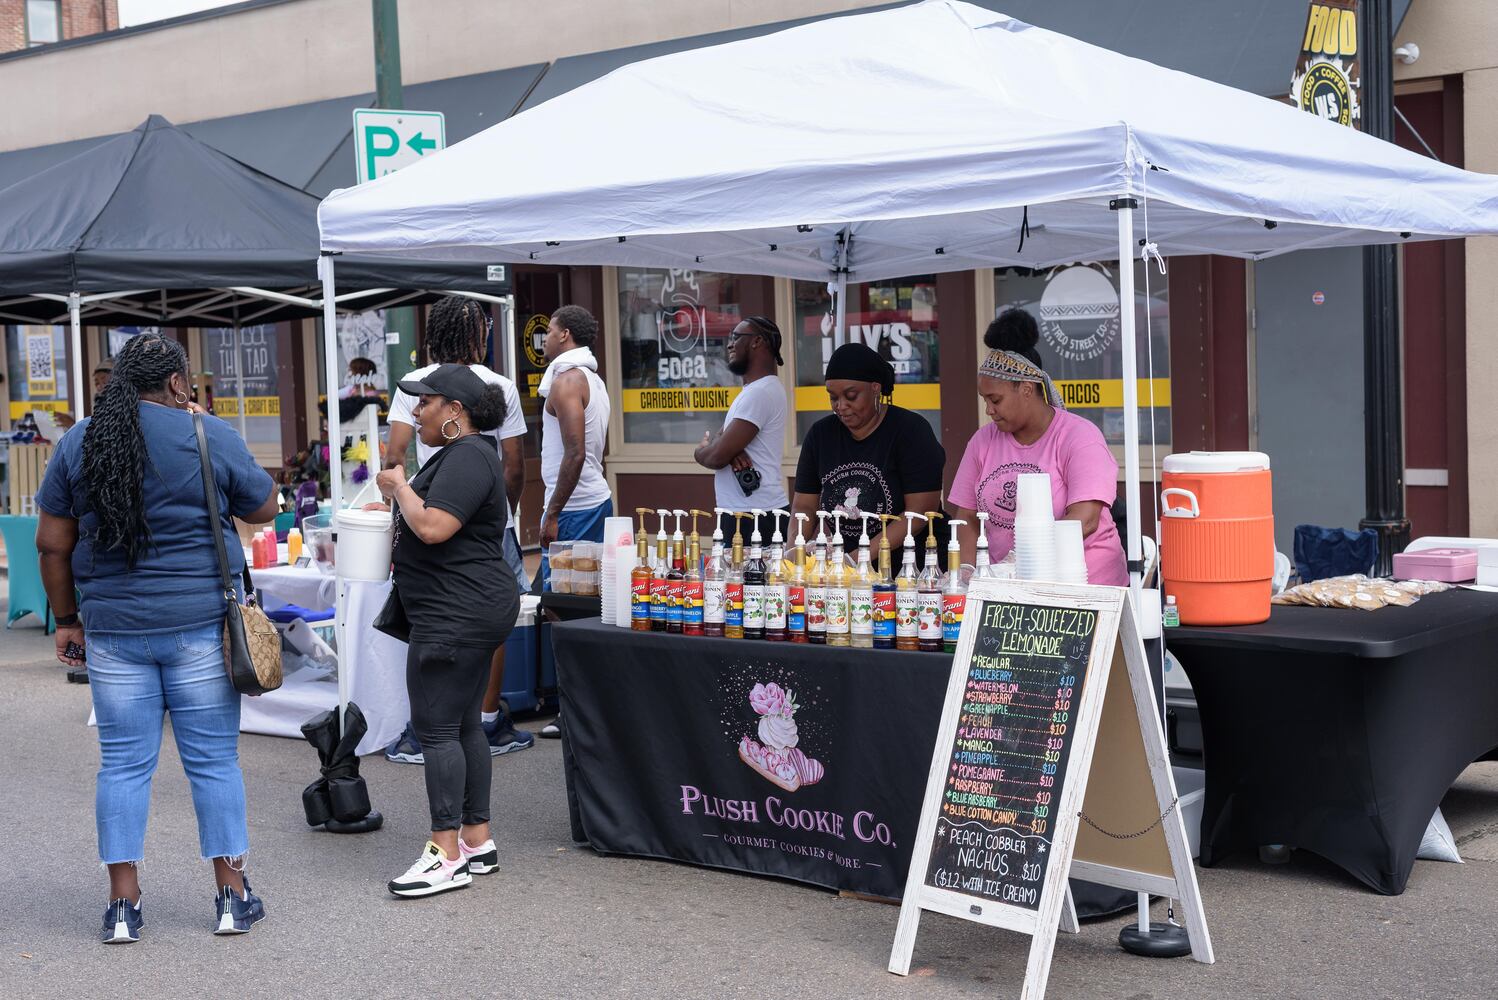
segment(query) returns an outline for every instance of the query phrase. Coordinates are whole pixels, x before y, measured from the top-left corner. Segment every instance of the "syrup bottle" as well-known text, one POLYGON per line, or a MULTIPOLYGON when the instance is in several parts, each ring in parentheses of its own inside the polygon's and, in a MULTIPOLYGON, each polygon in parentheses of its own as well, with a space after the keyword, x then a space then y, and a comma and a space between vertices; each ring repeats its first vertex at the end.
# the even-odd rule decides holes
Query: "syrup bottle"
POLYGON ((744 610, 743 615, 744 639, 761 640, 765 638, 765 594, 768 572, 763 551, 763 541, 759 525, 765 511, 761 509, 750 509, 753 521, 749 555, 743 566, 743 594, 744 610))
POLYGON ((895 581, 896 593, 896 633, 895 644, 897 649, 913 651, 918 649, 919 604, 918 595, 918 576, 913 521, 918 518, 925 522, 925 515, 908 510, 904 515, 907 520, 907 532, 903 545, 903 558, 901 570, 895 581))
POLYGON ((670 515, 669 510, 659 509, 656 512, 660 520, 656 541, 657 545, 657 553, 652 567, 653 573, 650 585, 651 609, 650 617, 651 631, 664 632, 668 630, 668 618, 670 603, 667 577, 670 567, 666 529, 666 520, 670 515))
POLYGON ((636 511, 639 518, 636 564, 631 573, 631 629, 637 631, 652 631, 651 613, 652 605, 651 593, 654 574, 650 562, 648 533, 643 518, 651 512, 649 508, 639 507, 636 511))
POLYGON ((730 559, 726 575, 724 607, 725 611, 725 637, 733 639, 744 639, 744 613, 743 540, 741 532, 741 520, 749 515, 734 513, 735 522, 730 559))
POLYGON ((704 636, 721 637, 725 634, 726 590, 728 567, 724 552, 721 515, 734 513, 722 508, 715 508, 715 517, 712 551, 703 573, 704 636))
POLYGON ((874 644, 873 591, 877 575, 870 564, 870 537, 867 533, 868 519, 878 515, 860 513, 861 536, 859 542, 857 565, 849 585, 850 645, 857 648, 872 648, 874 644))
POLYGON ((795 516, 797 523, 797 534, 793 551, 787 583, 787 630, 789 641, 796 643, 808 643, 807 626, 807 575, 808 565, 804 527, 809 515, 799 511, 795 516))
POLYGON ((877 574, 872 590, 873 618, 873 644, 875 648, 894 649, 896 635, 897 593, 892 574, 891 551, 888 540, 888 523, 900 519, 897 515, 879 514, 882 525, 877 574))
POLYGON ((827 639, 826 596, 827 562, 827 537, 825 531, 825 521, 828 511, 819 510, 814 513, 818 520, 819 530, 813 546, 812 562, 807 571, 806 582, 806 626, 808 643, 825 644, 827 639))
POLYGON ((682 584, 683 602, 683 631, 684 635, 699 636, 705 635, 705 581, 702 566, 698 520, 699 516, 713 516, 708 512, 692 508, 691 513, 693 530, 690 537, 690 548, 682 584))
POLYGON ((789 511, 776 509, 769 512, 776 521, 767 557, 767 571, 764 595, 765 637, 767 641, 787 641, 789 590, 784 567, 784 545, 781 527, 783 518, 789 516, 789 511))
POLYGON ((928 532, 924 565, 918 579, 918 650, 925 652, 942 652, 942 576, 934 526, 934 520, 945 515, 937 511, 926 511, 926 516, 931 528, 928 532))
MULTIPOLYGON (((948 548, 948 569, 943 579, 942 596, 943 605, 942 618, 942 636, 944 652, 955 653, 964 615, 967 587, 962 578, 961 558, 957 532, 953 530, 948 548)), ((953 528, 968 523, 962 519, 949 520, 949 526, 953 528)))
MULTIPOLYGON (((990 516, 987 512, 979 511, 976 516, 978 522, 973 579, 994 576, 991 565, 988 541, 986 535, 986 522, 990 516)), ((949 524, 957 524, 962 522, 950 520, 949 524)))
POLYGON ((683 633, 684 614, 685 542, 680 520, 688 514, 684 510, 673 510, 672 514, 676 518, 675 527, 671 545, 671 567, 667 573, 666 599, 667 603, 667 632, 679 634, 683 633))
POLYGON ((849 583, 841 524, 842 512, 836 510, 830 513, 834 521, 834 531, 827 575, 825 600, 827 645, 835 646, 850 646, 849 583))

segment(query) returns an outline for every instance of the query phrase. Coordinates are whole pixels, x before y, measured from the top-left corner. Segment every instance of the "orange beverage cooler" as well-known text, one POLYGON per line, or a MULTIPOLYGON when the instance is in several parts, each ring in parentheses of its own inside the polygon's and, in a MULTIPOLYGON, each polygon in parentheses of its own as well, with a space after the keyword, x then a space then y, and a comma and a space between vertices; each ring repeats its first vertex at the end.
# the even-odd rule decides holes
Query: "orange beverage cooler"
POLYGON ((1175 597, 1182 625, 1217 626, 1255 624, 1269 619, 1275 554, 1270 463, 1267 455, 1253 452, 1193 452, 1168 456, 1164 461, 1160 538, 1161 572, 1165 595, 1175 597))

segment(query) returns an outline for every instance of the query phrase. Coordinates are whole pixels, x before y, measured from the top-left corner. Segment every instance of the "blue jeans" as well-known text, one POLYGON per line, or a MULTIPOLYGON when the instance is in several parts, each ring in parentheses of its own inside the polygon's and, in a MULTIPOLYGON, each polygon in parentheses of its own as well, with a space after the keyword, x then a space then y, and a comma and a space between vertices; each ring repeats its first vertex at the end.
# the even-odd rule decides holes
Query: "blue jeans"
MULTIPOLYGON (((603 542, 605 520, 613 514, 612 500, 608 499, 594 508, 562 512, 558 517, 558 541, 584 541, 603 542)), ((549 590, 550 569, 548 555, 543 552, 539 573, 541 584, 540 591, 549 590)))
POLYGON ((225 676, 221 622, 182 630, 139 634, 86 632, 87 661, 101 750, 96 796, 96 816, 100 856, 105 864, 143 861, 152 778, 157 767, 165 713, 170 713, 174 738, 191 788, 203 859, 240 857, 248 852, 246 798, 237 752, 241 700, 225 676))

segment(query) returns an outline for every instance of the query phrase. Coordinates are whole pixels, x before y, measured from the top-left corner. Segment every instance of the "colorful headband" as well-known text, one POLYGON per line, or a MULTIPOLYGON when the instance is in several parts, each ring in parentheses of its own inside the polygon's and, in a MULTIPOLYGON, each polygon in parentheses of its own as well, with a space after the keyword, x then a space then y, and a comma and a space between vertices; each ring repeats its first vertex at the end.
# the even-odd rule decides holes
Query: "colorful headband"
POLYGON ((1048 400, 1054 408, 1066 409, 1060 393, 1050 376, 1022 355, 1010 351, 990 350, 978 370, 979 376, 1014 382, 1033 382, 1043 385, 1048 400))

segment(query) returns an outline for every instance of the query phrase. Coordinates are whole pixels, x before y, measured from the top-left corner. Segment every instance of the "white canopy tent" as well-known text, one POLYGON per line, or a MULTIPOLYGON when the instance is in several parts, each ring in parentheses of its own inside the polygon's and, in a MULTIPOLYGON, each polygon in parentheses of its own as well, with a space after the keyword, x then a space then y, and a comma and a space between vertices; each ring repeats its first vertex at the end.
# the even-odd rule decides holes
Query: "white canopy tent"
MULTIPOLYGON (((1498 178, 1462 171, 1278 103, 1097 47, 955 0, 928 0, 907 7, 833 18, 769 35, 637 62, 530 110, 395 174, 329 196, 318 211, 323 251, 504 262, 689 267, 845 283, 990 266, 1046 267, 1070 261, 1132 259, 1150 242, 1163 255, 1216 253, 1258 259, 1302 249, 1498 233, 1498 178)), ((1134 499, 1139 487, 1133 272, 1120 272, 1127 488, 1134 499)), ((1138 504, 1131 501, 1125 542, 1132 567, 1142 557, 1138 504)), ((334 299, 334 256, 325 256, 325 299, 334 299)))

